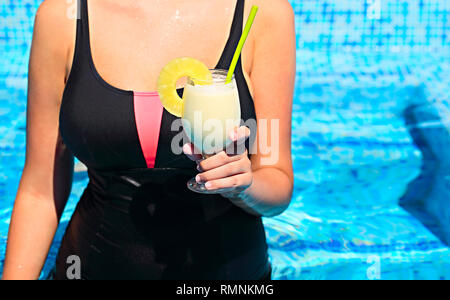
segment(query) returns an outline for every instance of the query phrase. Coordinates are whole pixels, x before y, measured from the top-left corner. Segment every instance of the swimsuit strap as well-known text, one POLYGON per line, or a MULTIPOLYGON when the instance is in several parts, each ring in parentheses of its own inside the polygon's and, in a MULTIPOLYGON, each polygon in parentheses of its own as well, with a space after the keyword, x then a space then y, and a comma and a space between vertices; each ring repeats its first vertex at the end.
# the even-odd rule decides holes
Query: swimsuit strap
MULTIPOLYGON (((230 35, 224 50, 217 66, 220 69, 224 69, 228 70, 230 66, 232 60, 242 34, 243 26, 243 21, 245 4, 245 0, 237 0, 237 2, 232 25, 230 32, 230 35)), ((241 59, 239 58, 237 71, 239 70, 241 59)))

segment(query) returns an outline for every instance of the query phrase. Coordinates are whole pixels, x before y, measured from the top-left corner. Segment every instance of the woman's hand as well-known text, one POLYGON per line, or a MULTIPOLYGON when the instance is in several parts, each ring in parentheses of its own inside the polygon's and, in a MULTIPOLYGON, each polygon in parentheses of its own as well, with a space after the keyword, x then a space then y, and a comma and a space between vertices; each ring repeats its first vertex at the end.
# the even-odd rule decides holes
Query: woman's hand
POLYGON ((252 163, 248 157, 248 153, 244 146, 246 141, 250 135, 250 130, 244 126, 237 128, 230 132, 229 137, 234 143, 224 151, 216 154, 206 159, 202 159, 201 155, 194 153, 200 153, 195 149, 193 144, 186 144, 183 148, 184 153, 192 160, 198 162, 198 169, 200 173, 196 178, 197 182, 204 183, 206 188, 211 191, 218 190, 225 197, 230 198, 244 191, 253 183, 252 163))

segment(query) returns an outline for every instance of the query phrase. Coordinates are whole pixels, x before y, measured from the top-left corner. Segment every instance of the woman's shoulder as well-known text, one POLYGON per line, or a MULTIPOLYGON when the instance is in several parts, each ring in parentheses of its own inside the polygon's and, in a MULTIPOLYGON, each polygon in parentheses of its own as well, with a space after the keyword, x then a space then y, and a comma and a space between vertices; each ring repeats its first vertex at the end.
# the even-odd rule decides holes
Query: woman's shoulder
POLYGON ((36 13, 35 19, 34 30, 35 36, 40 37, 47 38, 46 42, 50 45, 53 44, 57 44, 61 46, 65 44, 67 46, 74 34, 74 30, 77 16, 77 1, 55 0, 45 0, 40 5, 36 13))
POLYGON ((46 52, 53 57, 54 62, 67 68, 68 59, 73 51, 75 42, 77 11, 77 1, 57 0, 45 0, 39 7, 36 13, 33 34, 33 47, 38 53, 46 52))
POLYGON ((257 17, 255 20, 253 31, 253 37, 256 44, 264 44, 274 42, 282 36, 289 35, 295 28, 295 14, 293 8, 288 0, 249 0, 246 9, 250 10, 252 5, 257 5, 259 8, 257 17))
POLYGON ((255 20, 254 33, 256 40, 268 36, 273 35, 273 33, 278 33, 291 30, 295 23, 295 14, 293 8, 288 0, 250 0, 247 8, 249 11, 252 5, 257 5, 259 8, 258 15, 255 20))
POLYGON ((259 13, 260 17, 263 21, 270 22, 277 21, 279 22, 288 19, 294 18, 294 11, 292 6, 288 0, 250 0, 251 5, 257 5, 259 8, 259 13))
POLYGON ((55 0, 44 0, 39 6, 36 15, 36 19, 42 22, 58 21, 62 25, 71 23, 71 20, 76 19, 77 15, 77 1, 55 0))

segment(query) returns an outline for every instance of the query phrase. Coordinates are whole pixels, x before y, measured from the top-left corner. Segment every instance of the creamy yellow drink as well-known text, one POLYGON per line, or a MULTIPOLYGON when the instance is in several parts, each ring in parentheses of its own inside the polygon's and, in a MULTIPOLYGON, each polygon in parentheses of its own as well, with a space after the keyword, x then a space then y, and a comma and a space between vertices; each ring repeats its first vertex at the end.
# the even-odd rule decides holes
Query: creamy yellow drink
POLYGON ((227 71, 223 70, 212 70, 211 72, 213 77, 212 84, 196 84, 192 80, 188 80, 188 84, 185 86, 183 97, 184 103, 182 116, 183 126, 187 136, 196 147, 204 154, 210 155, 224 150, 231 142, 228 137, 231 130, 240 125, 241 114, 239 96, 236 83, 234 79, 228 84, 225 83, 227 71))

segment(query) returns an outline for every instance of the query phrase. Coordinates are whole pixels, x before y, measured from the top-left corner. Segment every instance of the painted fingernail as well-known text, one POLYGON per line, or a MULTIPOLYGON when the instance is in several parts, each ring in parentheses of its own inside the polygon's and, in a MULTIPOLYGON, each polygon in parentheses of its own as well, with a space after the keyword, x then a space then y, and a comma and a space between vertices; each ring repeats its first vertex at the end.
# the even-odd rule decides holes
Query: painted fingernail
POLYGON ((190 154, 188 155, 192 154, 191 147, 190 148, 189 144, 185 144, 182 149, 184 150, 182 151, 186 154, 190 154))
POLYGON ((200 175, 197 175, 195 179, 197 183, 200 183, 201 182, 201 178, 200 175))
POLYGON ((236 131, 232 131, 230 135, 231 140, 234 140, 232 141, 236 140, 236 131))
POLYGON ((201 172, 201 168, 200 165, 197 165, 197 169, 200 173, 201 172))
POLYGON ((205 185, 206 188, 208 189, 212 187, 212 184, 209 182, 208 181, 205 185))

